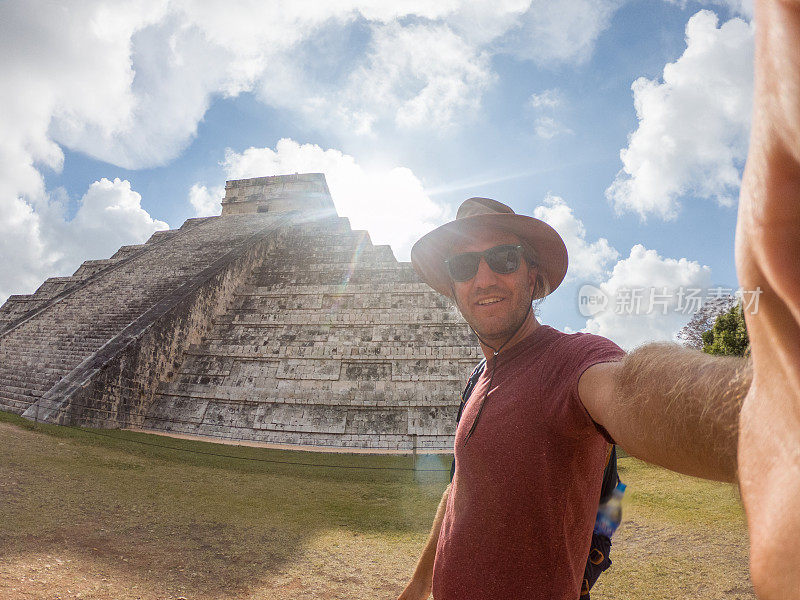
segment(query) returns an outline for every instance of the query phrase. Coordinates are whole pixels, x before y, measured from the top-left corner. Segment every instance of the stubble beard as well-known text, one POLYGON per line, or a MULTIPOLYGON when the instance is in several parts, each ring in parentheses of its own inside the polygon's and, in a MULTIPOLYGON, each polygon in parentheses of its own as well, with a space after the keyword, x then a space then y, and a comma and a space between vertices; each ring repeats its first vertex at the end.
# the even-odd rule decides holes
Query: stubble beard
POLYGON ((480 323, 474 321, 470 324, 478 336, 482 341, 492 343, 492 345, 497 345, 505 342, 519 330, 527 316, 527 305, 515 310, 504 319, 499 323, 494 326, 489 325, 482 327, 480 323))
MULTIPOLYGON (((498 319, 493 323, 481 323, 474 317, 471 319, 462 314, 480 339, 482 341, 496 347, 504 343, 521 328, 530 311, 530 304, 523 300, 519 299, 516 307, 512 310, 506 313, 502 319, 498 319)), ((521 296, 527 298, 528 289, 519 289, 514 291, 521 296)))

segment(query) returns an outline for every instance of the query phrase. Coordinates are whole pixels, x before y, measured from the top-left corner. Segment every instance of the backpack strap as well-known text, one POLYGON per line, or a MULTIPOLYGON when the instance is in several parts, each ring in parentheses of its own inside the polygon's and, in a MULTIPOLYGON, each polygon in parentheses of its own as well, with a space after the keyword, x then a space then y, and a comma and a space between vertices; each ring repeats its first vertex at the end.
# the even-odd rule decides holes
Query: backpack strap
POLYGON ((603 475, 603 480, 601 489, 600 504, 607 502, 611 498, 613 491, 620 481, 617 469, 617 457, 615 445, 611 445, 603 475))
MULTIPOLYGON (((486 368, 486 360, 484 357, 473 370, 467 381, 466 385, 461 394, 461 399, 456 421, 457 425, 459 423, 470 396, 480 376, 486 368)), ((455 471, 455 457, 451 466, 450 479, 452 483, 455 471)))
POLYGON ((486 365, 486 360, 484 357, 473 370, 467 381, 466 385, 461 394, 461 400, 456 422, 459 423, 467 402, 480 376, 485 369, 486 365))
MULTIPOLYGON (((611 540, 603 534, 593 531, 592 536, 589 555, 587 560, 581 592, 580 600, 590 600, 590 590, 602 572, 611 566, 612 562, 609 555, 611 546, 611 540)), ((610 445, 603 476, 601 495, 599 503, 601 506, 610 500, 613 492, 620 480, 617 469, 617 460, 616 445, 610 445)))

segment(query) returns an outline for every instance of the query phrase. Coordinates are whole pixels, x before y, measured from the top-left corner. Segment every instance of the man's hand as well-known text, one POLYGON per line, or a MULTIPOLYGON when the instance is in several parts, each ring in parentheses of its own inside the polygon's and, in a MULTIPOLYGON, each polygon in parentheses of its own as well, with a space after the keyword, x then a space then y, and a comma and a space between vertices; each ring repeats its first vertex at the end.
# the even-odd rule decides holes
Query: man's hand
POLYGON ((398 600, 427 600, 431 594, 432 588, 432 581, 427 580, 423 581, 417 578, 413 578, 398 598, 398 600))
POLYGON ((451 484, 448 484, 439 503, 427 542, 419 559, 410 582, 397 600, 427 600, 432 591, 433 573, 437 544, 451 488, 451 484))
POLYGON ((736 260, 739 283, 746 290, 761 289, 757 312, 745 310, 753 361, 753 381, 741 411, 738 458, 741 492, 747 514, 751 543, 751 579, 761 600, 800 598, 800 1, 762 0, 756 6, 756 88, 750 149, 742 187, 736 235, 736 260))

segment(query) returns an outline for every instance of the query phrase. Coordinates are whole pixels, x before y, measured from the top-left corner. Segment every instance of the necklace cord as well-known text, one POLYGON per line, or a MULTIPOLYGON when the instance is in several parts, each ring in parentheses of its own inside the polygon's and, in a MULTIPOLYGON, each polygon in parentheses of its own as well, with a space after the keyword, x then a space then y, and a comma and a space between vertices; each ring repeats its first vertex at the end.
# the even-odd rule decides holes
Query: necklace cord
MULTIPOLYGON (((468 324, 471 330, 476 336, 480 343, 493 350, 493 362, 490 373, 489 382, 479 405, 478 411, 465 438, 464 444, 468 442, 476 427, 481 415, 491 389, 495 372, 499 353, 514 336, 518 333, 525 323, 532 310, 533 294, 532 292, 525 316, 511 335, 496 349, 482 339, 471 325, 468 324)), ((454 300, 458 308, 458 302, 455 296, 454 286, 451 281, 451 289, 454 300)))

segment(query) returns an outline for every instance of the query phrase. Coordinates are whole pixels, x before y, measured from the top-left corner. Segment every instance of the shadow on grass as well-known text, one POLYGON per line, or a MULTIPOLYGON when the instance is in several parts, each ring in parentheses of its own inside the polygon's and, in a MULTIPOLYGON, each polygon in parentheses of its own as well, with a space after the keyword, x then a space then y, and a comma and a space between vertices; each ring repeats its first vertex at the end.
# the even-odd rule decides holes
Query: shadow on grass
POLYGON ((391 540, 426 532, 447 479, 450 457, 423 456, 417 464, 425 468, 440 468, 446 472, 410 472, 410 456, 342 455, 269 450, 260 448, 225 446, 187 440, 170 439, 133 432, 103 430, 95 432, 27 422, 11 414, 0 414, 0 452, 6 459, 0 466, 3 501, 0 506, 0 565, 33 555, 67 553, 93 568, 164 590, 180 590, 193 595, 234 594, 257 586, 299 556, 311 538, 332 530, 344 530, 391 540), (366 470, 346 467, 381 467, 366 470))

